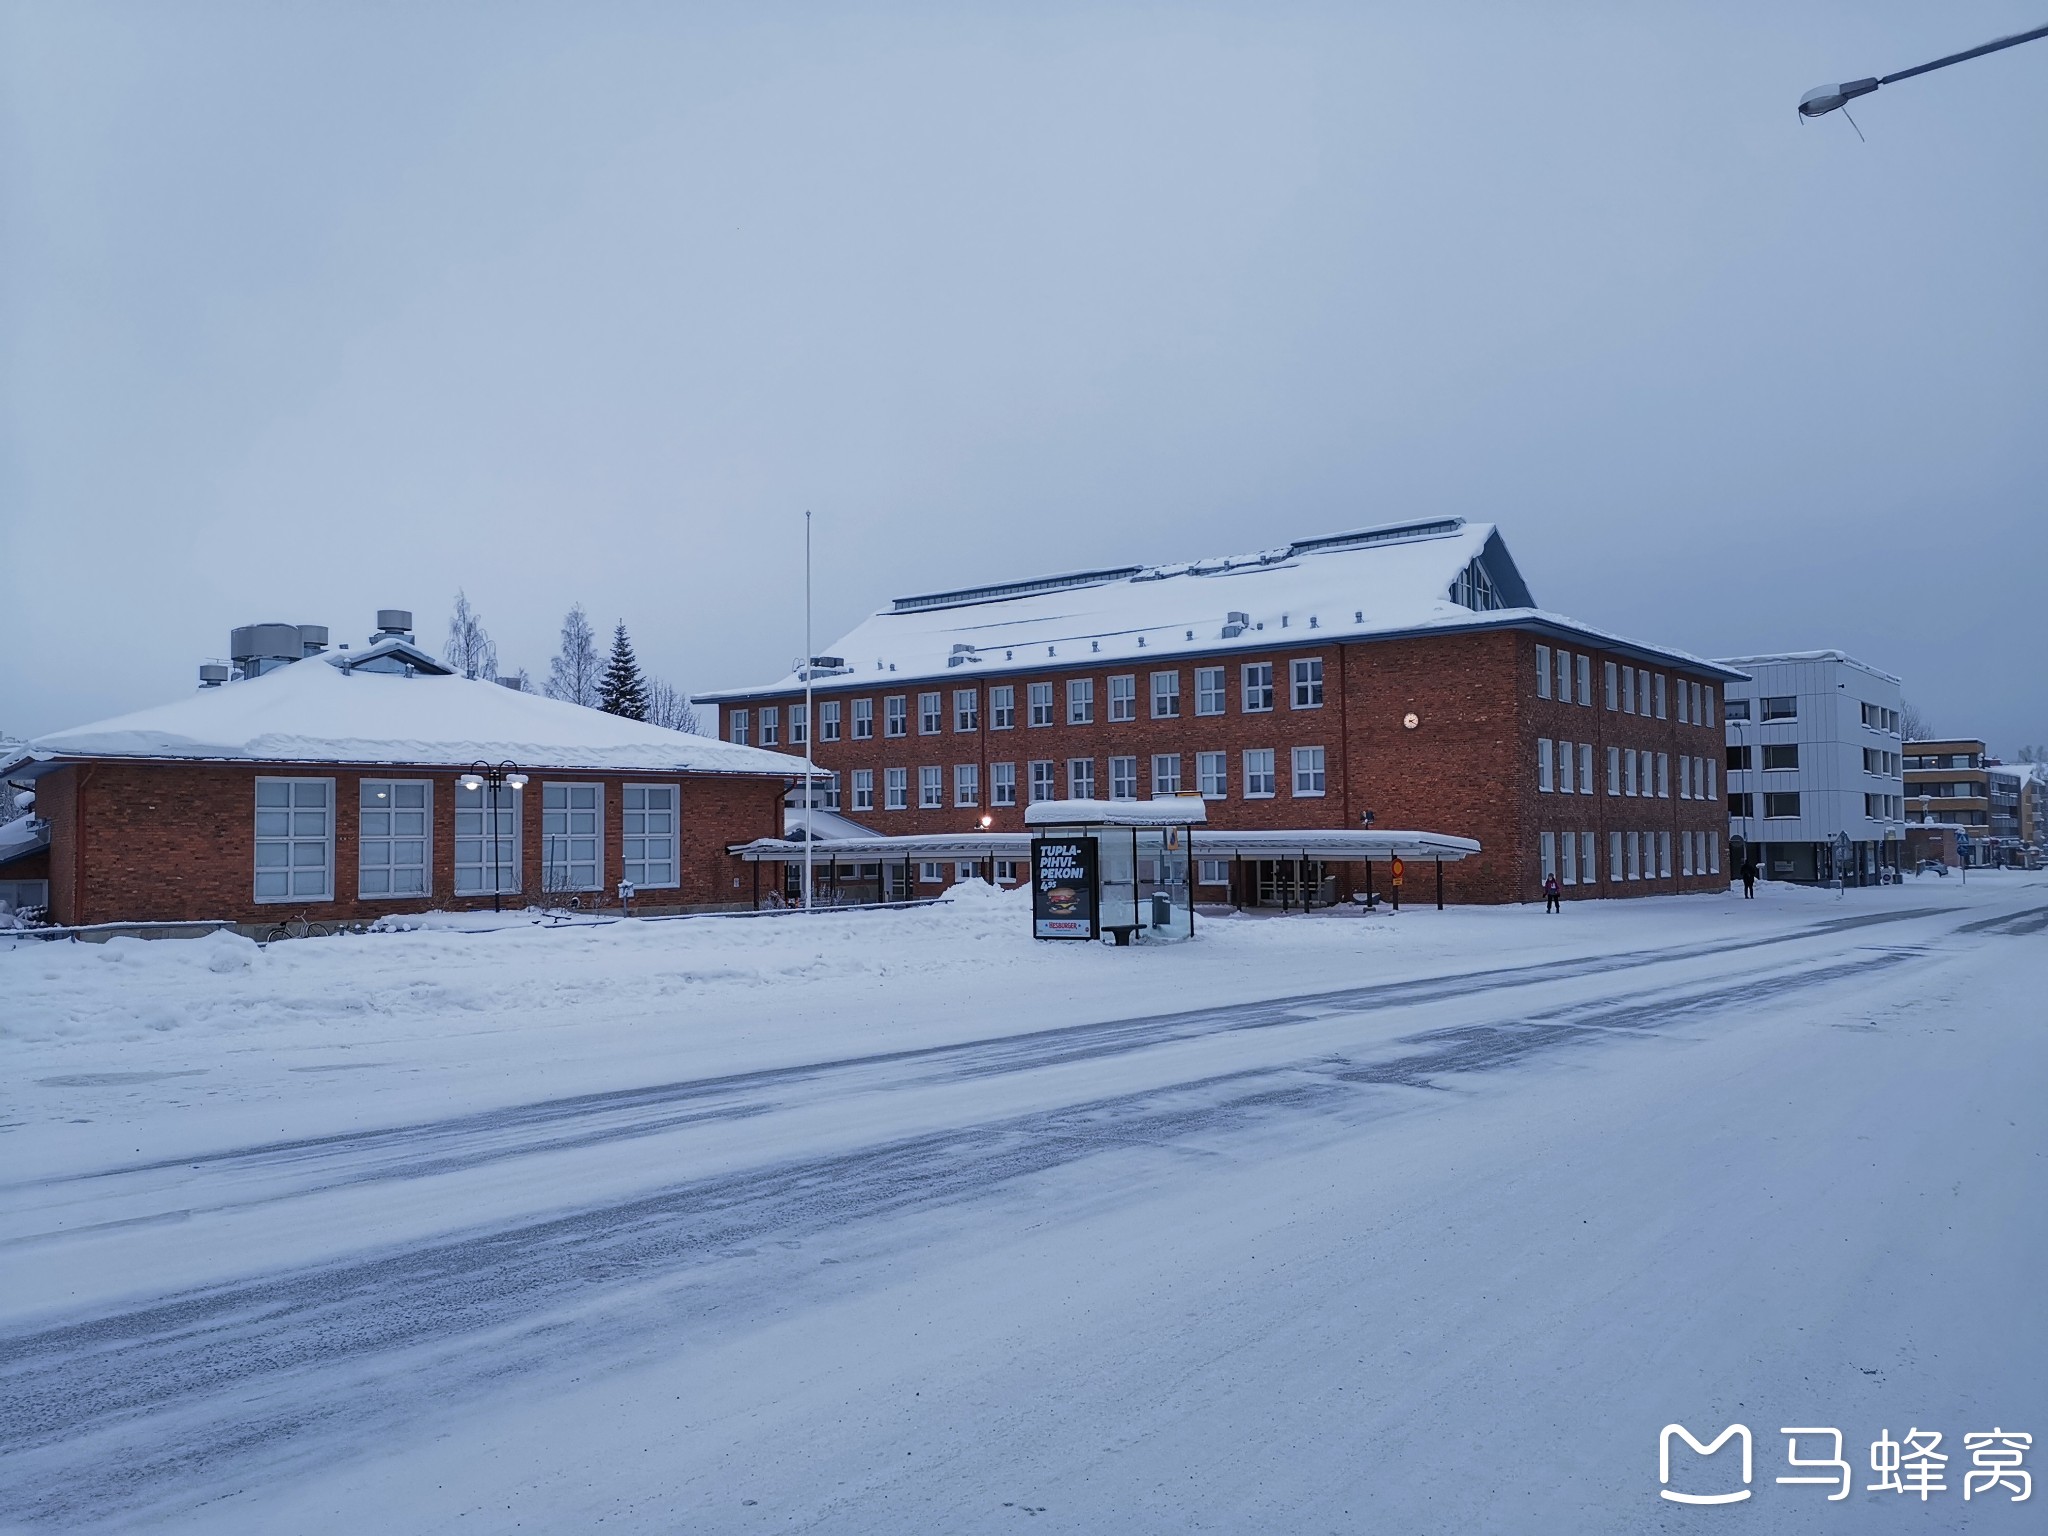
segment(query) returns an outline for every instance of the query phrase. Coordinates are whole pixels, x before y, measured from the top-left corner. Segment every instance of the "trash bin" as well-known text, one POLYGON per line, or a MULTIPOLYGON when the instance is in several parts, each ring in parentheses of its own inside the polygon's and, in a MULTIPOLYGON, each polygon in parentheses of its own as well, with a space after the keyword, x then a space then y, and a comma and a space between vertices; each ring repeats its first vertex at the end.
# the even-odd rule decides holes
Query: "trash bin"
POLYGON ((1156 928, 1165 928, 1171 926, 1173 919, 1171 895, 1164 892, 1154 892, 1150 898, 1151 912, 1151 927, 1156 928))

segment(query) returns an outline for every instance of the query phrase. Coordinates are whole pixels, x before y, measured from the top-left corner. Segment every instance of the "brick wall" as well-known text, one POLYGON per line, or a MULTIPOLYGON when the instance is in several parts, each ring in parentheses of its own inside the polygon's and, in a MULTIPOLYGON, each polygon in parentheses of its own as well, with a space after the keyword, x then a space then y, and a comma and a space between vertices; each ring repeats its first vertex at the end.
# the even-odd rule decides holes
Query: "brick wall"
MULTIPOLYGON (((1573 898, 1725 888, 1727 875, 1684 877, 1676 839, 1685 830, 1726 840, 1724 800, 1678 796, 1677 756, 1714 757, 1718 768, 1722 746, 1717 728, 1677 720, 1669 666, 1664 719, 1606 709, 1603 666, 1621 658, 1589 647, 1563 647, 1589 657, 1591 705, 1540 698, 1535 685, 1536 646, 1558 644, 1524 631, 1500 630, 1344 643, 1301 643, 1219 657, 1107 666, 1066 664, 984 680, 967 670, 937 680, 868 683, 817 690, 815 702, 841 701, 841 740, 814 742, 818 766, 840 774, 841 813, 884 834, 964 832, 988 815, 998 830, 1022 830, 1032 760, 1052 760, 1064 798, 1069 758, 1092 760, 1098 796, 1108 796, 1111 757, 1137 757, 1139 797, 1153 795, 1152 756, 1179 753, 1183 789, 1195 789, 1198 753, 1226 753, 1229 794, 1208 804, 1209 825, 1230 829, 1359 828, 1369 810, 1378 829, 1435 831, 1477 838, 1485 851, 1444 871, 1447 900, 1485 902, 1540 900, 1539 835, 1594 831, 1600 879, 1568 889, 1573 898), (1613 883, 1605 879, 1609 832, 1671 832, 1674 876, 1613 883), (1672 775, 1669 797, 1608 797, 1604 758, 1609 745, 1665 753, 1672 775), (1595 794, 1566 796, 1538 789, 1535 748, 1539 737, 1594 746, 1595 794), (1326 749, 1326 793, 1316 798, 1292 794, 1290 752, 1310 745, 1326 749), (1295 708, 1291 697, 1289 664, 1300 657, 1323 661, 1324 701, 1318 708, 1295 708), (1278 793, 1271 799, 1245 798, 1243 753, 1255 747, 1274 750, 1278 793), (1276 697, 1271 712, 1245 713, 1241 677, 1249 663, 1271 663, 1276 697), (1221 716, 1196 715, 1196 670, 1205 665, 1225 668, 1226 708, 1221 716), (1066 682, 1075 677, 1094 681, 1095 723, 1067 724, 1066 682), (1179 677, 1180 715, 1160 720, 1149 712, 1154 672, 1179 677), (1108 718, 1110 678, 1135 677, 1137 718, 1119 723, 1108 718), (1013 686, 1018 722, 1008 730, 990 727, 989 689, 1013 686), (1029 683, 1053 684, 1055 724, 1028 725, 1029 683), (992 765, 1017 765, 1018 805, 992 805, 992 765), (979 768, 979 805, 956 805, 952 769, 965 762, 979 768), (919 767, 941 767, 944 805, 934 810, 918 806, 919 767), (886 810, 884 769, 907 769, 910 808, 886 810), (876 734, 867 741, 852 738, 852 703, 872 699, 876 734), (980 725, 970 732, 954 729, 954 694, 971 691, 980 725), (885 698, 905 698, 909 734, 887 738, 885 698), (920 731, 919 695, 941 693, 940 731, 920 731), (875 807, 856 807, 852 774, 862 768, 875 773, 875 807)), ((789 711, 802 695, 776 694, 731 701, 723 710, 748 709, 756 746, 763 703, 781 711, 780 751, 802 751, 789 740, 789 711)), ((1433 870, 1410 870, 1407 899, 1433 898, 1433 870)), ((1364 885, 1363 868, 1337 865, 1340 892, 1364 885)), ((1375 888, 1387 886, 1384 866, 1374 871, 1375 888)))
MULTIPOLYGON (((62 923, 223 919, 248 924, 272 923, 302 911, 318 921, 362 921, 393 913, 486 906, 492 898, 454 896, 454 823, 457 773, 444 769, 236 766, 103 761, 64 768, 38 780, 38 810, 52 820, 52 917, 62 923), (255 780, 267 776, 329 778, 335 782, 334 900, 258 903, 253 896, 255 780), (423 898, 361 898, 357 891, 359 782, 364 778, 426 779, 432 786, 430 895, 423 898)), ((780 834, 782 779, 535 772, 523 796, 520 841, 524 890, 530 898, 541 890, 541 786, 549 782, 598 783, 604 787, 602 902, 613 906, 620 867, 625 783, 681 783, 678 888, 644 890, 635 909, 651 911, 744 904, 747 868, 725 852, 727 844, 780 834)))

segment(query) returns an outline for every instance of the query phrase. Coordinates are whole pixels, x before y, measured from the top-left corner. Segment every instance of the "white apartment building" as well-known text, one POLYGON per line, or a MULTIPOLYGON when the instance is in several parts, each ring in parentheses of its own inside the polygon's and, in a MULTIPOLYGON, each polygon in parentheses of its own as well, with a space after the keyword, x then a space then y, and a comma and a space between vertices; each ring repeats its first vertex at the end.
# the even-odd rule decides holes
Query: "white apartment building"
POLYGON ((1811 882, 1840 877, 1853 884, 1875 882, 1880 867, 1898 868, 1902 861, 1905 807, 1900 723, 1901 681, 1837 650, 1728 658, 1722 664, 1749 674, 1749 681, 1724 684, 1730 834, 1764 878, 1811 882))

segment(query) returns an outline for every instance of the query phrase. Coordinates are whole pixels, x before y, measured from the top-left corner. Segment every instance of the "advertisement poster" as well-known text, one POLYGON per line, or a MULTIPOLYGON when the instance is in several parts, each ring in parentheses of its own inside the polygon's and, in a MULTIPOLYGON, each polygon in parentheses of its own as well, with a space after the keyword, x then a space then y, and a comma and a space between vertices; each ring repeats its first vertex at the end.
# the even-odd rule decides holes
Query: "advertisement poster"
POLYGON ((1039 838, 1032 843, 1034 934, 1039 939, 1098 939, 1096 898, 1097 888, 1097 845, 1094 838, 1039 838))

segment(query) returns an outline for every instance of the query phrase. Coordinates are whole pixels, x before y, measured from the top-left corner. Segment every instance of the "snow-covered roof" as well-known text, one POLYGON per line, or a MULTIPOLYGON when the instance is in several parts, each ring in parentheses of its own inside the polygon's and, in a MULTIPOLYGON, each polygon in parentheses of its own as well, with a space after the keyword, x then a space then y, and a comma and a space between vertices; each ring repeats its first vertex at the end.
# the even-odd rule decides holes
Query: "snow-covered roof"
POLYGON ((1772 653, 1717 658, 1724 665, 1744 672, 1759 666, 1821 662, 1835 662, 1854 667, 1882 680, 1895 684, 1901 683, 1902 679, 1835 648, 1805 651, 1772 653))
POLYGON ((1084 799, 1038 801, 1026 807, 1024 819, 1027 826, 1100 824, 1118 826, 1168 826, 1206 823, 1207 809, 1205 801, 1193 796, 1166 796, 1149 801, 1084 799))
POLYGON ((17 817, 0 825, 0 864, 10 862, 40 851, 51 844, 50 822, 31 815, 17 817))
POLYGON ((129 758, 282 763, 373 764, 462 767, 478 761, 509 761, 523 768, 706 773, 787 777, 803 771, 799 758, 679 732, 484 681, 452 675, 366 669, 344 654, 311 657, 251 679, 200 690, 174 703, 35 738, 0 766, 2 774, 20 765, 81 758, 129 758))
MULTIPOLYGON (((1153 567, 1117 567, 896 599, 828 648, 844 668, 814 673, 813 689, 831 691, 934 678, 957 679, 1058 666, 1119 663, 1444 630, 1507 627, 1547 629, 1611 648, 1725 677, 1741 675, 1709 659, 1608 634, 1537 607, 1494 525, 1447 518, 1301 540, 1258 553, 1153 567), (1470 602, 1453 597, 1461 586, 1470 602)), ((765 687, 721 690, 695 696, 706 703, 802 688, 800 669, 765 687)))

